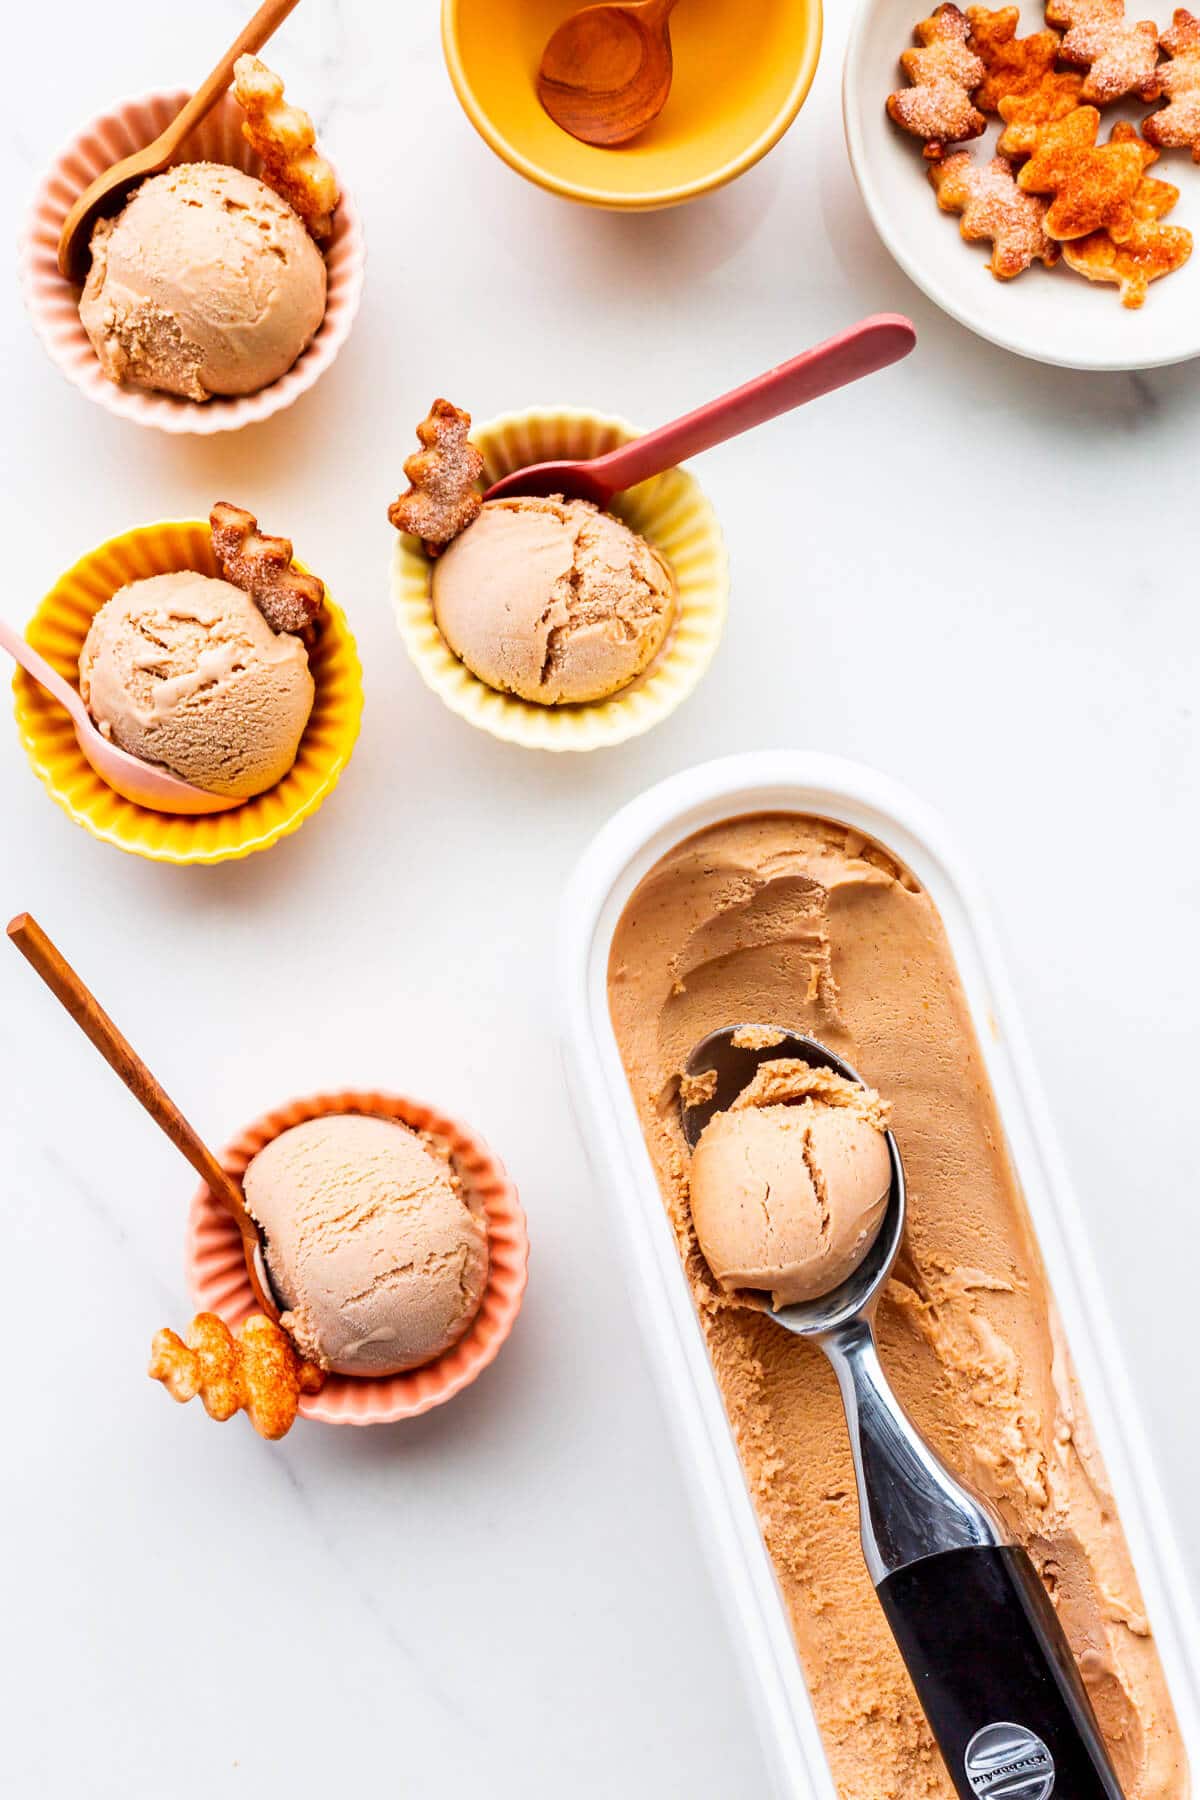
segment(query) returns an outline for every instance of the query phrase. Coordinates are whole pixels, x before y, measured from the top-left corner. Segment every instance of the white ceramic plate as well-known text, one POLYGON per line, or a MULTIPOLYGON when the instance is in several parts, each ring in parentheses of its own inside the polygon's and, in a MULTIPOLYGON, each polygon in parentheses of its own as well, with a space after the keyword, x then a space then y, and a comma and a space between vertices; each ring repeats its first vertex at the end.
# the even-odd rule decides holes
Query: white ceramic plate
MULTIPOLYGON (((1151 172, 1179 187, 1181 196, 1167 222, 1189 228, 1199 241, 1184 269, 1153 284, 1141 310, 1125 309, 1113 284, 1090 282, 1061 263, 1052 272, 1037 264, 1011 282, 999 282, 987 271, 988 245, 962 241, 958 216, 939 211, 918 140, 898 131, 885 112, 886 95, 905 84, 898 57, 911 43, 914 24, 933 9, 922 0, 862 0, 848 43, 843 80, 843 111, 849 156, 862 197, 878 233, 901 267, 946 312, 986 339, 1024 356, 1061 366, 1093 370, 1132 370, 1179 362, 1200 354, 1200 172, 1186 151, 1163 151, 1151 172)), ((1152 109, 1143 105, 1103 109, 1102 137, 1119 116, 1139 121, 1152 109)), ((1024 0, 1019 35, 1045 28, 1041 5, 1024 0)), ((990 158, 998 131, 993 122, 984 136, 965 147, 990 158)), ((1165 24, 1171 7, 1161 0, 1161 23, 1165 24)))

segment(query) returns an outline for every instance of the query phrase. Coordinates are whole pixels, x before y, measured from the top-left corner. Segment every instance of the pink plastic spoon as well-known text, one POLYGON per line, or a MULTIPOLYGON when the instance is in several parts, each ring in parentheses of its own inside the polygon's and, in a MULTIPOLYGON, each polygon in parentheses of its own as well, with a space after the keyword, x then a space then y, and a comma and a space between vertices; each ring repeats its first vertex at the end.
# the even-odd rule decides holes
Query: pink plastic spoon
POLYGON ((228 810, 242 803, 239 799, 206 792, 123 750, 103 736, 90 717, 79 693, 17 632, 0 619, 0 646, 69 713, 80 749, 102 780, 126 799, 153 810, 182 815, 199 815, 228 810))
POLYGON ((514 471, 497 480, 484 495, 489 500, 511 495, 562 495, 608 506, 614 495, 801 405, 901 360, 916 344, 915 328, 906 317, 879 313, 673 422, 590 460, 544 462, 514 471))

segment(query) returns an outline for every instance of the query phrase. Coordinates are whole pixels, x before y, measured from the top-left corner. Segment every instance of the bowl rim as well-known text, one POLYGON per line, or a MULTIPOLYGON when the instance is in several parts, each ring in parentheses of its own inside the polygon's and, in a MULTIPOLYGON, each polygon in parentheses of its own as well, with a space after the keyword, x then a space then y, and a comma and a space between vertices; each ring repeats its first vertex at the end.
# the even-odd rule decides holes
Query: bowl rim
POLYGON ((1108 354, 1062 352, 1041 346, 1029 334, 995 325, 980 317, 933 274, 892 225, 888 209, 877 186, 864 128, 866 104, 862 89, 860 63, 869 26, 887 0, 858 0, 847 39, 842 72, 843 129, 850 164, 864 205, 876 233, 903 273, 940 309, 973 334, 1010 353, 1044 365, 1089 372, 1126 372, 1176 365, 1200 356, 1200 324, 1193 349, 1155 354, 1151 348, 1108 354))
MULTIPOLYGON (((177 866, 210 867, 264 850, 295 831, 319 810, 337 785, 352 756, 361 727, 364 700, 362 664, 344 609, 327 591, 325 600, 339 636, 339 657, 351 689, 335 753, 312 792, 284 818, 234 842, 219 841, 212 849, 179 848, 131 841, 118 825, 107 829, 95 821, 88 806, 77 804, 58 778, 54 758, 47 749, 41 724, 29 714, 28 690, 41 690, 18 664, 12 675, 13 712, 19 740, 34 775, 69 819, 99 841, 143 859, 177 866)), ((48 610, 60 587, 128 539, 175 529, 207 529, 207 520, 192 518, 151 520, 113 534, 79 556, 53 580, 25 624, 24 632, 48 610)), ((197 819, 236 820, 264 796, 254 796, 241 807, 197 819)), ((149 811, 126 800, 97 776, 106 792, 137 815, 149 811)), ((299 570, 310 572, 300 559, 294 559, 299 570)), ((160 814, 161 819, 178 819, 184 815, 160 814)))
MULTIPOLYGON (((56 370, 86 398, 121 419, 173 435, 211 436, 270 419, 309 391, 333 364, 353 329, 360 307, 365 278, 366 248, 362 215, 334 165, 340 193, 339 210, 344 219, 345 288, 329 329, 329 305, 319 330, 294 364, 271 384, 248 395, 216 396, 208 402, 177 401, 175 397, 108 381, 95 362, 64 355, 60 335, 54 330, 40 290, 38 222, 43 207, 58 211, 54 188, 67 180, 64 167, 87 138, 141 110, 166 102, 178 110, 192 94, 186 87, 163 87, 125 96, 90 117, 59 145, 35 179, 22 218, 17 240, 17 275, 24 305, 35 334, 56 370)), ((74 286, 54 271, 63 292, 74 294, 74 286)), ((231 99, 227 92, 216 105, 231 99)), ((328 268, 328 250, 321 249, 328 268)))
POLYGON ((687 202, 725 186, 763 158, 789 130, 807 98, 818 68, 823 38, 823 0, 807 0, 805 10, 807 25, 801 57, 790 89, 777 114, 749 145, 708 174, 634 195, 594 183, 576 182, 556 175, 528 158, 502 133, 478 101, 463 60, 458 39, 457 17, 460 0, 442 0, 442 43, 446 64, 456 95, 473 126, 490 148, 513 170, 537 186, 564 198, 612 211, 649 211, 687 202))
MULTIPOLYGON (((321 1089, 277 1104, 246 1124, 220 1151, 217 1159, 240 1179, 257 1150, 293 1126, 312 1119, 350 1113, 391 1119, 412 1129, 459 1141, 486 1171, 499 1196, 500 1220, 488 1215, 489 1269, 480 1307, 464 1335, 432 1361, 392 1376, 331 1378, 347 1385, 346 1392, 376 1397, 377 1408, 330 1414, 327 1390, 300 1399, 299 1415, 316 1424, 359 1427, 398 1423, 435 1409, 469 1386, 498 1358, 521 1312, 527 1287, 530 1249, 526 1215, 516 1185, 500 1157, 473 1127, 410 1094, 386 1088, 321 1089), (485 1336, 478 1329, 489 1293, 500 1297, 499 1315, 485 1336), (460 1364, 433 1389, 426 1386, 432 1373, 453 1360, 460 1364), (494 1251, 502 1225, 509 1249, 502 1269, 494 1251), (403 1384, 390 1401, 379 1403, 384 1384, 403 1384), (418 1376, 426 1391, 411 1398, 408 1390, 418 1376)), ((193 1192, 185 1226, 185 1275, 189 1296, 196 1304, 217 1310, 217 1300, 203 1271, 200 1235, 206 1224, 228 1225, 233 1257, 241 1264, 240 1236, 205 1183, 193 1192)), ((243 1269, 233 1310, 253 1312, 253 1295, 243 1269)), ((229 1296, 219 1303, 229 1311, 229 1296)))
MULTIPOLYGON (((428 592, 421 603, 427 617, 419 622, 411 616, 410 587, 411 567, 419 560, 427 570, 429 561, 415 539, 397 533, 391 556, 392 612, 404 647, 426 686, 457 716, 474 727, 522 748, 557 754, 613 748, 655 728, 692 695, 710 667, 724 631, 730 596, 730 569, 728 549, 715 507, 688 465, 675 465, 654 480, 676 473, 686 482, 693 505, 703 517, 714 564, 714 604, 704 652, 692 660, 687 676, 653 708, 635 708, 623 703, 638 685, 573 707, 542 706, 493 689, 456 657, 438 632, 428 592), (431 653, 422 641, 426 622, 436 638, 437 649, 431 653), (592 729, 576 731, 564 723, 581 724, 586 720, 592 729)), ((641 429, 622 416, 585 407, 536 405, 501 413, 472 425, 472 442, 489 433, 504 434, 536 422, 591 424, 616 433, 620 442, 643 434, 641 429)), ((658 656, 668 657, 671 641, 669 636, 658 656)))

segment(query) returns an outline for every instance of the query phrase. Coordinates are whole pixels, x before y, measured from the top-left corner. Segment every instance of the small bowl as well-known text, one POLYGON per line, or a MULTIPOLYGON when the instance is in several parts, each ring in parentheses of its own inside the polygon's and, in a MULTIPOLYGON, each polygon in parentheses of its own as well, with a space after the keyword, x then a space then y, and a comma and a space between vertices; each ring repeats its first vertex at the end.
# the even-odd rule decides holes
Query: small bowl
MULTIPOLYGON (((467 1195, 481 1205, 486 1217, 489 1247, 488 1279, 479 1311, 467 1334, 434 1361, 398 1375, 363 1378, 330 1374, 319 1394, 300 1398, 300 1413, 306 1418, 333 1425, 388 1424, 429 1411, 468 1386, 496 1358, 518 1315, 527 1281, 528 1241, 525 1220, 516 1189, 499 1160, 474 1132, 415 1100, 377 1091, 349 1090, 304 1098, 268 1113, 244 1130, 221 1155, 222 1165, 239 1178, 254 1155, 290 1127, 315 1117, 352 1113, 392 1119, 429 1134, 448 1150, 467 1195)), ((188 1281, 196 1306, 219 1314, 234 1329, 255 1309, 238 1230, 206 1185, 193 1198, 188 1225, 186 1256, 188 1281)))
MULTIPOLYGON (((910 44, 918 11, 895 0, 862 0, 849 36, 843 75, 843 114, 850 161, 866 208, 882 241, 901 268, 938 306, 980 337, 1024 357, 1067 368, 1114 371, 1145 368, 1187 360, 1200 352, 1200 249, 1180 271, 1152 284, 1144 305, 1138 311, 1124 308, 1112 284, 1091 282, 1061 264, 1051 271, 1037 264, 1010 281, 998 281, 985 269, 991 246, 962 240, 959 217, 939 210, 920 141, 896 127, 884 110, 887 94, 906 85, 898 58, 910 44)), ((1166 222, 1200 231, 1200 172, 1167 154, 1151 172, 1178 183, 1181 198, 1166 222)), ((1144 105, 1103 109, 1101 130, 1105 139, 1116 118, 1142 119, 1149 109, 1144 105)), ((998 122, 989 120, 987 133, 963 147, 985 161, 993 155, 998 122)), ((1018 30, 1024 34, 1044 27, 1042 10, 1026 6, 1018 30)))
MULTIPOLYGON (((180 864, 215 864, 267 848, 317 811, 336 784, 357 739, 362 709, 362 676, 356 648, 342 612, 326 594, 324 625, 309 658, 317 692, 293 768, 271 789, 230 810, 203 816, 168 815, 138 806, 107 785, 84 757, 67 714, 20 668, 14 678, 15 711, 20 737, 35 772, 67 815, 96 838, 151 860, 180 864)), ((214 577, 218 573, 207 520, 166 521, 135 528, 98 546, 66 572, 43 600, 25 632, 28 639, 67 680, 77 685, 79 656, 93 616, 120 587, 136 579, 189 568, 214 577)))
MULTIPOLYGON (((331 365, 348 336, 359 306, 364 277, 365 249, 361 221, 351 198, 343 191, 329 243, 324 248, 327 271, 327 303, 324 321, 311 343, 290 370, 273 383, 253 394, 199 402, 113 383, 103 373, 78 315, 79 290, 60 275, 57 264, 58 238, 68 210, 90 181, 120 158, 150 143, 177 115, 189 96, 188 90, 172 90, 125 101, 95 119, 58 155, 35 194, 19 244, 20 280, 33 325, 55 365, 82 392, 117 416, 172 433, 214 434, 263 420, 291 405, 331 365)), ((228 93, 191 134, 175 161, 215 161, 260 175, 260 163, 241 133, 242 111, 228 93)))
MULTIPOLYGON (((616 497, 611 509, 666 557, 678 585, 678 613, 666 642, 646 671, 627 687, 600 701, 550 707, 498 692, 479 679, 453 654, 435 623, 431 599, 431 565, 418 540, 401 534, 393 556, 393 600, 400 635, 424 680, 458 716, 504 740, 544 751, 583 751, 618 744, 656 726, 692 693, 710 664, 725 623, 729 585, 727 556, 716 516, 693 475, 678 467, 616 497)), ((486 485, 512 470, 537 461, 596 456, 639 434, 627 421, 579 410, 537 408, 503 416, 472 429, 472 441, 484 456, 486 485)))
POLYGON ((821 0, 757 0, 752 17, 734 0, 689 0, 671 16, 674 74, 670 96, 659 118, 631 143, 612 150, 582 144, 552 122, 537 100, 535 77, 545 45, 556 27, 579 6, 579 0, 442 0, 443 45, 450 76, 464 111, 485 141, 515 171, 553 194, 613 210, 649 210, 674 205, 717 189, 751 167, 774 146, 792 124, 809 91, 818 63, 822 29, 821 0))

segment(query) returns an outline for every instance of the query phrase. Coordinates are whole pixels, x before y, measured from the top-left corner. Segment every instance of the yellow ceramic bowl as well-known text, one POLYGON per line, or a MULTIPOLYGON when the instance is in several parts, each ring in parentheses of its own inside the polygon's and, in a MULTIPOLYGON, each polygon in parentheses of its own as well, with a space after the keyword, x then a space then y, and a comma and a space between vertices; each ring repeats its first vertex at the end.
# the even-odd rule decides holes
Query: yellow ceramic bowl
MULTIPOLYGON (((729 583, 726 550, 714 512, 694 477, 677 467, 616 497, 612 510, 667 558, 678 587, 678 613, 665 645, 643 674, 625 689, 600 701, 549 707, 498 692, 474 676, 453 654, 435 623, 431 600, 431 566, 416 538, 400 536, 392 562, 394 607, 401 636, 422 677, 455 713, 502 739, 545 751, 589 750, 626 741, 658 724, 693 691, 709 665, 725 624, 729 583)), ((534 409, 501 417, 473 429, 470 437, 485 459, 485 485, 512 470, 537 461, 596 456, 638 434, 626 421, 574 409, 534 409)))
MULTIPOLYGON (((144 809, 123 798, 102 781, 82 754, 67 715, 20 669, 14 678, 15 710, 20 736, 35 772, 70 817, 97 838, 148 859, 179 864, 209 864, 242 857, 271 845, 314 813, 332 790, 350 756, 359 728, 362 706, 362 677, 356 649, 341 610, 326 597, 326 622, 310 659, 316 690, 314 705, 293 769, 274 788, 227 812, 185 818, 144 809)), ((79 655, 92 618, 113 593, 132 580, 186 568, 214 576, 218 573, 206 520, 164 521, 133 529, 100 545, 64 574, 41 603, 26 631, 27 638, 67 680, 77 683, 79 655)))
POLYGON ((467 115, 491 148, 520 175, 561 196, 617 210, 643 210, 673 205, 712 190, 741 174, 774 146, 794 120, 810 88, 818 62, 822 25, 821 0, 687 0, 671 16, 675 80, 660 117, 630 144, 611 150, 582 145, 550 121, 538 102, 534 81, 543 49, 555 28, 580 5, 580 0, 443 0, 443 43, 451 79, 467 115))

